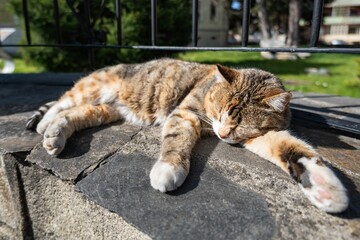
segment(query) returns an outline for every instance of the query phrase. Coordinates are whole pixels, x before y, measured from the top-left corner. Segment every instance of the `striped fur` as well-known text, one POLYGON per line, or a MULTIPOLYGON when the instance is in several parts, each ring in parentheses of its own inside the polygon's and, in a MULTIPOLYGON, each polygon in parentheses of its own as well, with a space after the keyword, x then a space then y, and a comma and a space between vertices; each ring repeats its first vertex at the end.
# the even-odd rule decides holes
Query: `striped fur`
POLYGON ((290 120, 290 112, 288 106, 291 94, 284 89, 281 83, 273 74, 257 69, 233 69, 218 65, 210 65, 186 62, 172 59, 161 59, 140 64, 118 65, 101 69, 80 80, 56 102, 49 103, 40 108, 27 122, 27 128, 36 128, 37 132, 44 136, 43 145, 49 154, 54 155, 60 154, 69 138, 75 131, 116 121, 122 119, 136 124, 153 125, 163 124, 161 154, 150 173, 151 185, 161 192, 172 191, 181 185, 188 174, 190 165, 190 155, 193 147, 202 134, 211 130, 222 140, 229 143, 241 143, 251 151, 273 162, 279 166, 299 183, 305 194, 317 207, 329 212, 341 212, 347 207, 348 203, 345 189, 333 173, 322 163, 321 158, 308 144, 290 135, 286 130, 290 120))

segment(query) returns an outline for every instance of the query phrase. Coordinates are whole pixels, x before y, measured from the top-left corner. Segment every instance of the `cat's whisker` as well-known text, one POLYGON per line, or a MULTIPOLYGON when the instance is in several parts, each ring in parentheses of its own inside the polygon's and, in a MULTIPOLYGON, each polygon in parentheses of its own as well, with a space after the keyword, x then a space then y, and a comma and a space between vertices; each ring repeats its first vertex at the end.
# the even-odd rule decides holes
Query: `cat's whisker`
POLYGON ((204 114, 201 112, 195 109, 188 109, 192 112, 200 118, 200 119, 209 124, 212 125, 212 120, 204 114))

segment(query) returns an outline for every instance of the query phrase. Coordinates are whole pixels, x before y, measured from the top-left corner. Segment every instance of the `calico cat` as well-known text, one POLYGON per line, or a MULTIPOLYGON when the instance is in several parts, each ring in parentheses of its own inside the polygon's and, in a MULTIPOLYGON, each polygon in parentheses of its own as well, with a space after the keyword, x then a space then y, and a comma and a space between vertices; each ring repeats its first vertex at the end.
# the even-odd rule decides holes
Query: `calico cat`
POLYGON ((175 190, 183 183, 189 172, 191 151, 202 134, 211 131, 221 140, 231 144, 237 143, 264 158, 276 164, 297 181, 304 193, 314 205, 327 212, 340 212, 345 210, 349 203, 345 188, 332 171, 324 163, 320 155, 307 143, 291 135, 287 130, 290 120, 289 102, 292 94, 286 91, 280 81, 273 74, 257 69, 234 69, 223 66, 194 63, 171 59, 160 59, 140 64, 122 64, 101 69, 78 81, 73 88, 65 93, 58 101, 43 106, 27 121, 27 128, 36 128, 37 132, 43 135, 43 146, 50 155, 58 155, 63 149, 68 138, 76 131, 113 122, 122 119, 136 124, 155 125, 163 125, 160 157, 151 170, 150 177, 152 187, 162 192, 175 190))

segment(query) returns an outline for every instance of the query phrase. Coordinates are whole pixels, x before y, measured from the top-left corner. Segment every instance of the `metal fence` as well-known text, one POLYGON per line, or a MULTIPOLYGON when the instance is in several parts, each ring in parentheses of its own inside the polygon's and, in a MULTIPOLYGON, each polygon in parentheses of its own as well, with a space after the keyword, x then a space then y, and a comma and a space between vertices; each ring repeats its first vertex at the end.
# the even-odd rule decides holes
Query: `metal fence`
MULTIPOLYGON (((117 45, 107 45, 94 43, 90 20, 89 8, 91 0, 83 0, 85 4, 85 8, 86 20, 79 18, 73 6, 74 1, 66 0, 69 7, 83 29, 87 34, 87 44, 78 44, 64 43, 61 38, 61 27, 59 19, 59 7, 58 0, 53 0, 53 12, 54 26, 56 33, 57 44, 33 44, 30 33, 31 26, 30 25, 28 10, 28 0, 22 0, 22 5, 24 21, 26 40, 27 44, 9 44, 5 45, 0 43, 0 47, 57 47, 80 48, 86 48, 90 49, 99 48, 125 48, 132 49, 153 50, 188 51, 201 50, 224 51, 261 52, 261 51, 276 52, 297 52, 320 53, 339 53, 360 54, 360 48, 326 47, 318 47, 320 29, 322 20, 322 15, 324 4, 324 0, 314 0, 310 40, 307 47, 299 47, 295 48, 289 47, 249 47, 248 42, 250 18, 250 12, 251 0, 243 0, 242 7, 242 34, 241 47, 197 47, 198 31, 198 0, 192 0, 192 39, 191 46, 156 46, 157 32, 157 15, 156 10, 157 0, 151 0, 151 45, 141 46, 128 46, 122 44, 121 17, 121 0, 115 0, 115 7, 117 31, 117 45)), ((104 7, 105 1, 103 0, 99 9, 100 13, 104 7)), ((90 58, 95 57, 91 53, 90 58)))

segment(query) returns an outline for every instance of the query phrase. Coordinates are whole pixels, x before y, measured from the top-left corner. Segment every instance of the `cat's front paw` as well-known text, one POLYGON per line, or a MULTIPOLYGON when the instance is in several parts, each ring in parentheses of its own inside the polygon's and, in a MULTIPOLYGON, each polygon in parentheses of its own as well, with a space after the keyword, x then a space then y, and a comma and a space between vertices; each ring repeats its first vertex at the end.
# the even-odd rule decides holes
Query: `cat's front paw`
POLYGON ((316 158, 308 159, 304 157, 298 160, 305 166, 306 170, 303 174, 302 178, 307 181, 303 181, 300 185, 301 189, 313 204, 320 209, 330 213, 337 213, 342 212, 348 208, 349 202, 346 190, 340 181, 330 168, 324 165, 320 160, 316 158))
POLYGON ((66 138, 61 129, 62 128, 49 126, 44 133, 43 146, 50 155, 59 155, 64 148, 66 143, 66 138))
POLYGON ((175 190, 177 188, 182 185, 188 174, 186 170, 181 167, 176 167, 170 164, 163 161, 157 161, 153 167, 150 173, 151 186, 155 189, 164 192, 175 190))
POLYGON ((44 135, 44 134, 48 127, 50 123, 51 122, 43 118, 37 125, 36 128, 36 132, 42 135, 44 135))

